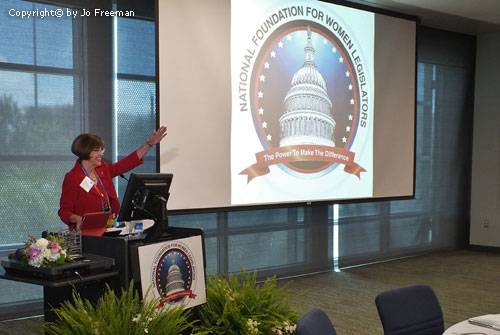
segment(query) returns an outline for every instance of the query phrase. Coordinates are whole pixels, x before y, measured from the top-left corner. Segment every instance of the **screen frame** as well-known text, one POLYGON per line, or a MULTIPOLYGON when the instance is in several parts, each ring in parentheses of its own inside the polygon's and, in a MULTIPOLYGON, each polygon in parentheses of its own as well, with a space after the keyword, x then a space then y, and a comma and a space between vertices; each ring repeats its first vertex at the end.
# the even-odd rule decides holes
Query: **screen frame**
MULTIPOLYGON (((321 206, 335 204, 358 203, 365 203, 396 200, 408 200, 415 199, 416 178, 417 136, 416 126, 417 120, 417 93, 418 43, 417 39, 418 35, 418 28, 422 20, 417 16, 385 8, 368 5, 361 3, 342 0, 316 0, 320 2, 339 5, 401 19, 415 22, 415 39, 414 90, 413 94, 414 98, 413 115, 413 154, 412 171, 413 177, 411 194, 394 196, 378 196, 374 194, 372 198, 330 199, 324 199, 308 201, 297 201, 256 204, 230 205, 226 206, 201 207, 172 209, 168 211, 169 215, 178 215, 200 213, 210 213, 224 211, 242 211, 281 208, 290 208, 308 206, 321 206)), ((155 60, 156 80, 156 115, 157 127, 160 126, 161 95, 160 92, 160 71, 159 22, 159 2, 164 0, 155 0, 155 30, 156 34, 155 39, 156 42, 155 47, 156 56, 155 60)), ((157 156, 156 165, 156 170, 161 172, 161 150, 160 145, 167 145, 160 143, 156 149, 157 156)))

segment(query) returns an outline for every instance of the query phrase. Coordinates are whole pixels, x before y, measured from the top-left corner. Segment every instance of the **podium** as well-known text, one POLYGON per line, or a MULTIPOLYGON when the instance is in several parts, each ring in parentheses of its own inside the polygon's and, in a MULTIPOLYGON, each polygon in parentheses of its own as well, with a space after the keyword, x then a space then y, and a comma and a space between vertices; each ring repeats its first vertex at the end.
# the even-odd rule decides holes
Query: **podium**
POLYGON ((137 239, 129 239, 125 237, 110 237, 82 236, 82 251, 115 259, 115 267, 119 274, 118 280, 121 288, 128 289, 132 278, 134 282, 134 286, 144 299, 161 298, 162 303, 173 304, 185 302, 185 308, 189 308, 205 302, 205 279, 206 260, 204 240, 204 233, 202 229, 177 227, 167 227, 166 232, 168 237, 153 241, 137 239))
POLYGON ((129 282, 133 277, 135 287, 140 292, 143 299, 161 298, 161 304, 173 305, 182 303, 186 309, 205 302, 206 298, 205 289, 205 257, 204 236, 203 229, 175 227, 169 227, 168 223, 167 204, 170 194, 169 189, 172 182, 173 174, 167 173, 131 173, 117 219, 118 222, 128 222, 140 220, 154 220, 154 225, 144 231, 143 239, 132 239, 120 241, 104 240, 97 238, 87 237, 83 239, 83 250, 108 257, 113 257, 117 263, 117 268, 120 273, 120 282, 123 288, 128 288, 129 282))

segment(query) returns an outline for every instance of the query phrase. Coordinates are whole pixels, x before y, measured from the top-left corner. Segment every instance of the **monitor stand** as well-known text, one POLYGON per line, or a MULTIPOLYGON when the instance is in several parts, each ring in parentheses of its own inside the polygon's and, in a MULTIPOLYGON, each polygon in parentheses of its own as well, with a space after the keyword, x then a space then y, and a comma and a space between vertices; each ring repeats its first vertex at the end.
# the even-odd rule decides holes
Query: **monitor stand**
POLYGON ((167 240, 173 237, 173 234, 168 231, 168 220, 166 206, 166 199, 161 197, 157 197, 161 202, 161 208, 163 208, 161 218, 155 218, 155 224, 146 232, 146 236, 144 240, 145 243, 152 243, 164 240, 167 240))

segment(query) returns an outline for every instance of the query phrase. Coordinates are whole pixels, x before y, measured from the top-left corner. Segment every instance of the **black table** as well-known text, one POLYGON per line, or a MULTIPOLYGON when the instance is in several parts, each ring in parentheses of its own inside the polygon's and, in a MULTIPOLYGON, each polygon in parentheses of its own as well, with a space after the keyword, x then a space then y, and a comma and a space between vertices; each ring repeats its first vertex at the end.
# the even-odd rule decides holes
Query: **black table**
POLYGON ((64 301, 72 300, 73 289, 77 290, 81 297, 95 303, 100 298, 107 288, 114 289, 119 288, 119 273, 114 266, 114 260, 111 258, 90 254, 83 254, 84 258, 64 265, 57 269, 53 268, 45 273, 39 269, 22 268, 17 265, 15 260, 2 261, 2 265, 5 269, 5 274, 0 274, 0 278, 10 280, 43 286, 44 310, 44 317, 46 322, 51 321, 55 321, 56 317, 55 313, 50 309, 55 308, 59 308, 64 301), (58 271, 61 275, 60 278, 56 278, 58 271))

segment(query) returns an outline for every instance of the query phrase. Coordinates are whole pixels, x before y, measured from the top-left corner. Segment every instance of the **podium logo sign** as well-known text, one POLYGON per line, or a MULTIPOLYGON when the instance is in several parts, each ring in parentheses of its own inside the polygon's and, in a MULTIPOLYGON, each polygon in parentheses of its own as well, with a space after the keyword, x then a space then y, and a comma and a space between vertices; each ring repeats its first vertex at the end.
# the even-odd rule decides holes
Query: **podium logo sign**
POLYGON ((162 297, 162 303, 177 303, 181 301, 186 297, 193 299, 197 297, 196 296, 191 289, 191 286, 193 278, 193 269, 191 263, 192 259, 181 249, 170 246, 166 246, 166 250, 161 252, 158 254, 159 258, 155 261, 156 265, 152 280, 153 280, 155 289, 159 292, 162 297))
POLYGON ((149 295, 144 299, 160 298, 160 306, 169 305, 175 305, 183 303, 187 309, 206 302, 205 285, 201 235, 187 238, 175 240, 144 246, 139 248, 139 257, 141 277, 141 286, 144 295, 149 288, 149 295))

